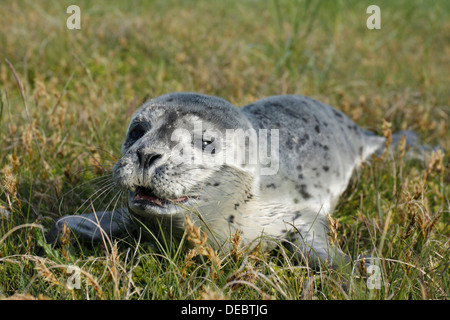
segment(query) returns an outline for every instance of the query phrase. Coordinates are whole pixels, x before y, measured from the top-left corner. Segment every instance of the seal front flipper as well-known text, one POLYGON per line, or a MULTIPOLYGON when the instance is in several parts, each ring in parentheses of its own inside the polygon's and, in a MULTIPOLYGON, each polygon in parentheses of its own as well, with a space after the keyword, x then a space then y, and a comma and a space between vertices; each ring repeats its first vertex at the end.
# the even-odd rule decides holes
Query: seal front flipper
POLYGON ((296 256, 297 260, 314 269, 319 269, 325 264, 334 269, 341 267, 349 263, 351 259, 336 245, 329 242, 329 227, 327 221, 327 216, 323 214, 314 214, 312 210, 308 216, 307 211, 303 211, 302 219, 296 220, 296 225, 287 233, 288 247, 296 256))
POLYGON ((134 228, 131 215, 129 213, 127 208, 121 208, 114 211, 102 211, 78 215, 67 215, 57 220, 45 237, 47 243, 52 244, 56 243, 63 231, 64 226, 68 227, 77 237, 82 242, 86 242, 97 243, 104 240, 105 237, 114 238, 118 238, 127 237, 134 228))

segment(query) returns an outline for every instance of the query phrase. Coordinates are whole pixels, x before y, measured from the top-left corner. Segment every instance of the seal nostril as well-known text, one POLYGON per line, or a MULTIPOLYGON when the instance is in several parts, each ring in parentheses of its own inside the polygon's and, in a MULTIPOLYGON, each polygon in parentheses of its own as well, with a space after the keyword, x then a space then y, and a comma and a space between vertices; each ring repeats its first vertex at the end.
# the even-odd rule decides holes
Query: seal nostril
POLYGON ((137 154, 139 162, 141 167, 145 169, 151 167, 154 163, 154 162, 160 158, 161 158, 161 155, 159 154, 154 153, 146 154, 143 150, 142 148, 137 150, 137 154))
POLYGON ((142 168, 143 164, 143 159, 145 159, 145 155, 143 151, 143 148, 139 148, 136 152, 139 162, 139 163, 142 168))
POLYGON ((151 166, 152 166, 153 163, 160 158, 161 158, 161 155, 157 154, 149 154, 147 157, 145 165, 146 169, 147 168, 151 166))

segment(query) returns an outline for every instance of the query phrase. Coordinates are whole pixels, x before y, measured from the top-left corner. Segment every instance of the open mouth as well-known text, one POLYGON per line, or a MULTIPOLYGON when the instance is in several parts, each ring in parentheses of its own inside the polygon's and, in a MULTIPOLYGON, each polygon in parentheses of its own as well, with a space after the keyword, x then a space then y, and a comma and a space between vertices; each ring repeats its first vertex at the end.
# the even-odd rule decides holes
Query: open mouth
POLYGON ((186 202, 188 199, 187 195, 179 198, 169 199, 158 198, 150 189, 143 187, 138 187, 136 190, 135 195, 133 199, 133 201, 141 202, 145 202, 147 204, 156 205, 163 208, 172 203, 173 204, 180 204, 186 202))

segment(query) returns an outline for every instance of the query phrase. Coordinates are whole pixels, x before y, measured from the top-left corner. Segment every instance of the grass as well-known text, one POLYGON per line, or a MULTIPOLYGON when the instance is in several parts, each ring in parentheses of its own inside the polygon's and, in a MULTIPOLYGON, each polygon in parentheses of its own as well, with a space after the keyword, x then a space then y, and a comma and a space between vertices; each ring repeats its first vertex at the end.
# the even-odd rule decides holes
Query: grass
MULTIPOLYGON (((0 297, 74 299, 449 299, 449 170, 447 153, 435 154, 424 163, 407 161, 402 153, 371 161, 347 189, 336 211, 333 237, 344 251, 355 257, 363 252, 375 250, 380 258, 381 288, 372 290, 352 270, 331 270, 313 271, 292 262, 283 250, 270 254, 262 252, 241 252, 235 238, 233 255, 224 256, 211 250, 203 241, 201 230, 191 229, 190 242, 198 238, 196 251, 185 252, 177 245, 163 244, 159 251, 143 240, 133 239, 91 247, 79 244, 72 236, 57 250, 45 245, 41 234, 61 215, 89 210, 91 196, 107 179, 113 163, 118 159, 128 120, 144 98, 174 91, 195 91, 220 96, 239 106, 272 94, 300 93, 314 97, 344 111, 360 125, 382 134, 384 120, 391 124, 392 132, 407 128, 417 131, 425 143, 449 150, 449 97, 448 84, 450 9, 447 2, 399 1, 380 1, 382 30, 368 30, 366 9, 371 3, 363 1, 192 1, 78 1, 81 11, 81 30, 67 30, 66 25, 68 1, 6 1, 1 3, 0 59, 0 297), (80 281, 80 289, 67 289, 68 281, 80 281), (79 271, 69 272, 68 266, 77 266, 79 271), (45 248, 45 255, 38 255, 41 246, 45 248)), ((93 205, 99 209, 112 204, 110 194, 99 195, 93 205)))

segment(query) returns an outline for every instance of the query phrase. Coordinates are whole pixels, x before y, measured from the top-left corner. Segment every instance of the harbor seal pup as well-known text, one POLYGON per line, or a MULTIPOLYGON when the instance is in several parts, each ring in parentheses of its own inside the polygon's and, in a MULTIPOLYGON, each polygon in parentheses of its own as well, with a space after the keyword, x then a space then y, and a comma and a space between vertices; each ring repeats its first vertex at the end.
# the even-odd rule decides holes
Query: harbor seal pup
MULTIPOLYGON (((171 93, 147 101, 132 117, 121 149, 122 157, 113 167, 113 178, 119 188, 128 192, 128 203, 126 207, 116 210, 60 218, 47 235, 48 241, 55 241, 64 224, 77 233, 80 239, 98 241, 105 235, 120 237, 133 228, 137 219, 155 235, 182 238, 184 231, 185 216, 189 215, 196 223, 204 225, 214 248, 226 250, 228 241, 238 229, 244 245, 249 245, 259 238, 268 250, 281 241, 288 245, 297 256, 316 266, 324 260, 335 266, 347 258, 340 249, 331 245, 328 240, 327 215, 333 212, 352 175, 369 156, 383 150, 386 139, 359 127, 342 112, 309 97, 293 95, 272 96, 239 108, 220 98, 194 93, 171 93)), ((416 136, 408 131, 400 134, 406 135, 409 144, 415 144, 416 136)))

